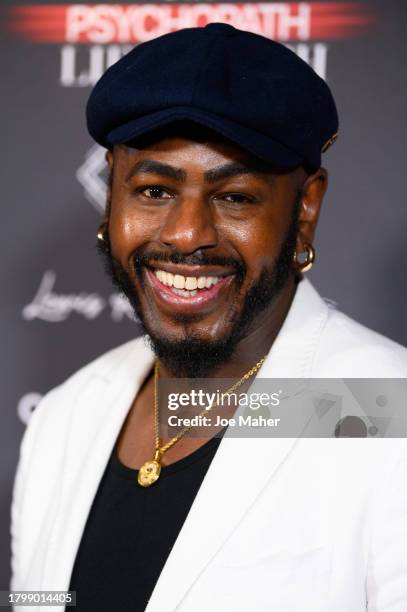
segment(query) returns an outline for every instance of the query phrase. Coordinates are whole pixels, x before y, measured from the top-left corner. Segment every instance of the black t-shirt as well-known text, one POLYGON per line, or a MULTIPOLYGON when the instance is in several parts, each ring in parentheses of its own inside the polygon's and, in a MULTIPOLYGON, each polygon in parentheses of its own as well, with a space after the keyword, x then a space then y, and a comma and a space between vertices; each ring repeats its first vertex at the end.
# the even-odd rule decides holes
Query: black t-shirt
POLYGON ((222 438, 215 437, 188 456, 162 469, 159 479, 151 487, 143 488, 137 482, 138 471, 125 466, 119 460, 114 448, 100 483, 90 511, 73 568, 69 590, 76 590, 77 612, 144 612, 155 585, 222 438))

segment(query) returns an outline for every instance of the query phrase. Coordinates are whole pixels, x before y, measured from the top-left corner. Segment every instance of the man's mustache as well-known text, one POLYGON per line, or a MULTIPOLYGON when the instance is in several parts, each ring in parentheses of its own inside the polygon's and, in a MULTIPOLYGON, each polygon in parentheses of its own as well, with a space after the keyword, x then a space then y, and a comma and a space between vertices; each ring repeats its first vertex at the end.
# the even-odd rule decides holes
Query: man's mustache
POLYGON ((225 266, 234 270, 237 278, 243 278, 246 272, 246 267, 243 261, 227 257, 211 255, 211 256, 204 252, 199 252, 188 255, 184 255, 178 252, 150 251, 146 252, 135 252, 133 256, 134 269, 138 270, 143 266, 148 266, 152 264, 167 263, 186 265, 192 265, 225 266))

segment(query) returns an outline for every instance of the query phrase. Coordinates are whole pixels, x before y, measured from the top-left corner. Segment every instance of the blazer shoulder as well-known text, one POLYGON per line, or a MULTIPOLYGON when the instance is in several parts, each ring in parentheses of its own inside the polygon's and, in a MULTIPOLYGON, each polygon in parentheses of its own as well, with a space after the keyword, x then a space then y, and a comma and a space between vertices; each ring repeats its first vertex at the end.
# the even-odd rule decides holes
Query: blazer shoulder
POLYGON ((58 431, 62 431, 69 420, 76 399, 83 391, 91 381, 97 379, 101 382, 108 382, 114 375, 115 371, 122 367, 127 362, 130 370, 137 361, 137 355, 144 341, 144 337, 138 337, 104 353, 78 370, 63 382, 46 393, 35 409, 26 428, 22 442, 26 444, 26 439, 33 441, 41 431, 41 437, 47 436, 47 430, 52 437, 58 431))
POLYGON ((131 359, 132 355, 138 351, 145 340, 145 336, 141 336, 124 343, 107 351, 82 367, 69 377, 60 387, 66 390, 70 387, 74 387, 78 384, 82 384, 87 378, 96 376, 104 379, 108 379, 117 367, 121 365, 124 361, 131 359))
POLYGON ((140 348, 144 340, 144 336, 142 336, 122 344, 107 351, 83 366, 66 379, 58 388, 64 393, 68 393, 82 387, 88 379, 96 377, 107 381, 122 364, 127 361, 134 362, 134 356, 140 348))
POLYGON ((388 377, 401 378, 407 377, 407 348, 385 336, 365 326, 333 307, 329 307, 329 314, 322 334, 317 357, 317 368, 321 376, 331 375, 336 376, 335 372, 341 371, 343 377, 371 377, 384 378, 388 377))

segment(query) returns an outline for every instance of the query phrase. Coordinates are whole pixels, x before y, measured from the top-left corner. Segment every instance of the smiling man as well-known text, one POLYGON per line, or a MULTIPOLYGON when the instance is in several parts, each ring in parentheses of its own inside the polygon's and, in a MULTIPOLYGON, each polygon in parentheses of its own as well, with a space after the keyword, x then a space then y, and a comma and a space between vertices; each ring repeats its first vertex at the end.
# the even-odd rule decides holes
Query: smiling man
POLYGON ((267 352, 288 311, 295 289, 296 281, 293 255, 295 248, 302 252, 304 244, 311 244, 326 181, 326 172, 320 169, 309 178, 302 168, 286 172, 258 160, 237 146, 206 129, 198 129, 192 124, 178 122, 174 127, 160 131, 140 148, 117 145, 107 156, 112 179, 112 191, 106 220, 102 226, 100 238, 101 251, 107 255, 106 264, 115 282, 129 297, 153 344, 155 352, 170 373, 177 376, 204 376, 223 366, 233 375, 260 358, 267 352))
MULTIPOLYGON (((160 426, 158 380, 174 379, 183 389, 185 378, 233 379, 232 389, 247 389, 254 379, 363 378, 406 378, 407 350, 329 307, 303 275, 315 262, 314 236, 328 177, 320 156, 337 138, 338 122, 335 104, 328 86, 295 54, 273 41, 217 23, 203 28, 182 30, 138 46, 107 71, 92 92, 87 109, 88 129, 97 142, 108 149, 109 191, 105 216, 98 232, 98 244, 108 275, 132 303, 145 335, 99 357, 45 397, 35 411, 25 435, 14 487, 12 511, 12 588, 22 590, 75 590, 79 611, 216 612, 280 611, 293 612, 404 612, 407 608, 407 497, 406 493, 407 445, 403 439, 333 440, 335 426, 326 439, 299 437, 232 438, 219 425, 209 437, 188 436, 192 428, 178 427, 175 434, 160 426)), ((356 428, 344 435, 365 435, 360 418, 356 428)), ((221 413, 215 415, 233 416, 236 405, 221 413)))

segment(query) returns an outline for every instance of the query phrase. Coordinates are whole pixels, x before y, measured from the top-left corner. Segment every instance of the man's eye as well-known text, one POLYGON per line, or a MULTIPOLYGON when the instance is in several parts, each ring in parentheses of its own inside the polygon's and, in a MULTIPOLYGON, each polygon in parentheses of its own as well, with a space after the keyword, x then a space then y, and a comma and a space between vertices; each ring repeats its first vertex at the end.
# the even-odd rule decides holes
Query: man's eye
POLYGON ((226 194, 218 197, 221 199, 227 202, 234 204, 246 204, 246 203, 250 204, 254 202, 254 198, 251 197, 247 195, 239 193, 233 193, 229 194, 226 194))
POLYGON ((147 187, 140 190, 138 192, 142 194, 148 198, 153 199, 169 199, 173 197, 166 189, 158 186, 150 186, 152 187, 147 187))

